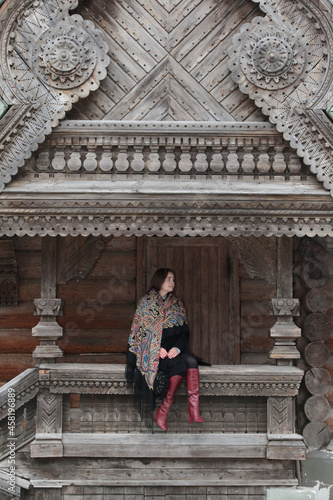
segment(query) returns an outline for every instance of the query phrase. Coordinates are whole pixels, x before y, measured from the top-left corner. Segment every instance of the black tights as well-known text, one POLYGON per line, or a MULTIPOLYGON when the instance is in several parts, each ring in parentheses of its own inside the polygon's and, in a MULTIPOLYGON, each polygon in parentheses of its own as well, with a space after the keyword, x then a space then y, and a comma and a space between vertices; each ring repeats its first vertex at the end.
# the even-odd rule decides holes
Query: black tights
POLYGON ((185 353, 180 354, 181 359, 183 360, 187 367, 187 369, 196 369, 198 368, 198 364, 197 359, 192 353, 188 352, 183 352, 185 353))

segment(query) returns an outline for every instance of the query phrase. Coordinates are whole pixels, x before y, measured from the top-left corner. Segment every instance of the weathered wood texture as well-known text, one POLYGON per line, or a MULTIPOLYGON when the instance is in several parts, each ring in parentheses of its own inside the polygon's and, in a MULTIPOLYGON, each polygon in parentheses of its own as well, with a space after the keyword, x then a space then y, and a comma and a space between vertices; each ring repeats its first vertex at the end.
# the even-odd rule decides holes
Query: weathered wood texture
POLYGON ((302 351, 303 359, 297 364, 305 369, 304 389, 298 398, 299 416, 307 446, 311 448, 321 448, 327 445, 331 438, 333 430, 333 392, 332 388, 333 366, 332 352, 333 342, 333 302, 332 298, 333 282, 332 270, 333 266, 333 247, 331 238, 308 238, 300 240, 296 239, 294 249, 295 262, 294 273, 294 284, 295 296, 299 297, 302 308, 298 323, 302 330, 302 351))
POLYGON ((213 364, 234 364, 239 362, 239 302, 238 263, 230 254, 227 240, 222 238, 207 238, 203 239, 181 238, 160 238, 155 237, 147 239, 146 264, 147 271, 146 278, 147 288, 149 288, 149 282, 155 270, 161 267, 168 267, 174 270, 176 281, 175 294, 184 301, 187 311, 188 321, 191 333, 190 342, 190 348, 194 354, 213 364))
POLYGON ((120 120, 186 120, 193 121, 204 120, 253 121, 265 119, 252 100, 242 94, 229 75, 227 53, 235 33, 239 31, 241 24, 263 14, 257 5, 248 0, 235 4, 232 0, 183 2, 170 10, 167 5, 157 1, 145 2, 138 0, 131 0, 127 3, 86 0, 80 3, 76 11, 86 19, 92 20, 103 33, 104 38, 109 45, 111 62, 106 79, 101 82, 101 87, 86 99, 79 101, 68 115, 72 119, 102 120, 106 118, 120 120))
MULTIPOLYGON (((157 498, 161 499, 184 500, 201 500, 205 498, 225 500, 265 500, 267 495, 265 486, 247 486, 243 487, 231 486, 199 486, 194 486, 94 486, 64 486, 62 490, 62 500, 97 500, 103 497, 114 500, 153 500, 157 498)), ((35 490, 23 491, 23 500, 35 500, 35 490)), ((53 497, 45 497, 45 500, 54 500, 53 497)))
POLYGON ((244 269, 241 266, 240 277, 240 303, 241 325, 241 364, 248 364, 275 363, 267 357, 274 344, 274 340, 269 336, 270 328, 275 324, 275 317, 270 315, 270 299, 276 297, 276 286, 269 283, 263 279, 253 278, 249 278, 244 269))
MULTIPOLYGON (((100 486, 117 485, 137 486, 156 484, 160 489, 163 485, 174 486, 175 481, 182 486, 191 484, 197 487, 207 483, 211 486, 226 486, 236 493, 233 487, 244 488, 263 486, 265 484, 275 484, 280 486, 284 484, 296 484, 294 473, 294 463, 288 460, 276 460, 272 461, 261 459, 246 460, 237 458, 233 460, 219 458, 202 460, 193 458, 180 459, 175 462, 173 459, 140 460, 135 458, 121 462, 121 467, 117 458, 110 458, 106 460, 95 458, 59 458, 55 460, 31 460, 29 448, 25 447, 17 452, 17 472, 24 477, 38 476, 39 480, 58 480, 60 470, 63 483, 84 487, 95 486, 97 474, 100 486)), ((235 495, 235 499, 239 500, 239 496, 235 495)))
POLYGON ((41 278, 41 238, 37 237, 33 238, 25 237, 14 237, 13 240, 18 271, 18 305, 15 307, 0 307, 0 385, 13 378, 26 369, 34 366, 36 361, 32 359, 31 354, 38 342, 31 335, 31 330, 38 322, 34 314, 33 300, 40 296, 41 278))
MULTIPOLYGON (((113 396, 111 401, 109 395, 79 395, 74 399, 72 394, 64 396, 63 432, 78 433, 151 433, 151 424, 137 412, 133 412, 134 404, 133 398, 128 396, 113 396)), ((205 396, 200 398, 200 406, 201 414, 205 421, 200 427, 200 433, 206 434, 217 433, 267 433, 267 409, 266 398, 242 397, 221 397, 205 396)), ((198 425, 189 425, 186 420, 187 404, 187 398, 185 394, 177 395, 168 417, 168 429, 170 433, 184 434, 197 433, 199 429, 198 425)), ((163 434, 162 430, 154 425, 154 433, 163 434)))
POLYGON ((64 338, 58 343, 65 353, 65 361, 72 362, 77 362, 84 357, 84 362, 124 362, 128 336, 135 309, 136 297, 136 273, 137 259, 135 238, 112 238, 107 240, 99 239, 103 247, 98 254, 93 249, 97 238, 92 238, 91 244, 87 245, 84 239, 77 241, 69 236, 62 244, 63 252, 69 251, 65 249, 75 246, 75 251, 70 254, 71 268, 62 256, 59 260, 59 270, 58 275, 62 283, 58 285, 58 296, 64 300, 64 315, 58 319, 59 323, 64 329, 64 338), (66 282, 66 276, 71 278, 66 282))
MULTIPOLYGON (((65 362, 124 363, 128 336, 137 301, 148 290, 151 277, 157 267, 168 266, 174 269, 176 274, 176 295, 184 299, 191 331, 191 350, 206 361, 217 364, 268 363, 268 354, 273 344, 268 331, 274 323, 274 316, 270 316, 270 299, 276 295, 275 285, 256 277, 251 279, 240 265, 231 247, 231 241, 223 238, 112 238, 103 240, 96 238, 87 247, 86 240, 67 237, 58 241, 58 275, 57 296, 64 301, 63 316, 58 316, 58 322, 64 329, 64 337, 57 342, 65 354, 65 362), (103 249, 97 255, 90 250, 96 241, 102 241, 103 249), (62 251, 70 258, 71 268, 62 251), (74 249, 69 256, 67 246, 74 249), (83 279, 81 272, 87 273, 83 279)), ((2 381, 8 380, 34 363, 30 357, 36 345, 36 341, 31 335, 31 330, 38 320, 33 314, 33 299, 40 297, 41 269, 41 247, 39 238, 17 238, 17 258, 19 266, 19 294, 20 302, 17 308, 0 308, 0 333, 3 361, 0 365, 2 381)))

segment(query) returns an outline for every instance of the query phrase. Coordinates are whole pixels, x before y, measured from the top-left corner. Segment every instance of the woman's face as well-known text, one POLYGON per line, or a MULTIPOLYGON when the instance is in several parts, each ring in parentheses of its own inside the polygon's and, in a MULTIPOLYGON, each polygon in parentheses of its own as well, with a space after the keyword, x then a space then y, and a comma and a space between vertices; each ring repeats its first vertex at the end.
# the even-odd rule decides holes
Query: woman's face
POLYGON ((171 272, 169 272, 164 282, 162 283, 161 288, 159 292, 163 297, 167 295, 169 293, 173 291, 175 282, 174 281, 174 274, 171 272))

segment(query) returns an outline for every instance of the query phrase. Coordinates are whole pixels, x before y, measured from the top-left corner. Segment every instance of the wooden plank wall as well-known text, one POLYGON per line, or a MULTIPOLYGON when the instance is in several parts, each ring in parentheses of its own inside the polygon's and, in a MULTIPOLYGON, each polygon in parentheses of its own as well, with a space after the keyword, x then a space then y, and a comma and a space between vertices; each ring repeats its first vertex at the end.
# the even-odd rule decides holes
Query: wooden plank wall
POLYGON ((40 297, 41 269, 41 238, 37 237, 32 238, 28 237, 14 237, 14 244, 19 276, 19 305, 16 307, 0 307, 0 385, 13 378, 26 369, 35 365, 35 360, 33 360, 31 354, 35 348, 38 342, 32 337, 31 328, 37 324, 39 319, 33 315, 33 299, 40 297))
MULTIPOLYGON (((57 296, 64 300, 64 315, 58 318, 58 322, 64 329, 64 336, 58 343, 65 352, 65 362, 124 363, 128 336, 137 301, 146 291, 153 272, 159 266, 169 266, 175 269, 177 280, 175 293, 185 301, 192 335, 191 350, 212 364, 255 363, 269 363, 268 354, 273 344, 268 331, 276 319, 269 315, 270 299, 275 296, 275 287, 260 279, 250 279, 241 266, 238 276, 238 261, 230 254, 227 240, 220 238, 154 238, 116 237, 106 240, 105 248, 85 279, 77 277, 58 285, 57 296)), ((0 307, 0 381, 5 382, 35 364, 31 354, 39 342, 31 336, 31 330, 40 319, 33 315, 33 300, 40 297, 41 261, 41 238, 18 237, 14 240, 19 277, 19 307, 0 307)))
POLYGON ((239 361, 239 329, 238 266, 233 260, 229 252, 227 240, 223 238, 160 238, 156 237, 147 239, 147 284, 155 270, 160 267, 169 267, 174 270, 176 278, 175 295, 181 298, 185 303, 191 335, 190 348, 193 353, 212 364, 233 364, 239 361), (233 287, 235 279, 238 287, 233 287))
POLYGON ((269 359, 268 355, 269 351, 273 348, 274 342, 270 337, 270 328, 276 323, 276 317, 270 315, 271 298, 276 297, 276 286, 269 284, 263 279, 256 278, 250 279, 242 266, 240 266, 240 300, 241 322, 241 364, 275 364, 275 361, 269 359))
POLYGON ((58 285, 58 296, 65 301, 64 316, 58 318, 58 322, 64 329, 64 335, 59 344, 66 354, 65 362, 108 363, 124 363, 128 337, 135 309, 136 299, 136 237, 127 238, 111 238, 107 240, 105 248, 92 269, 85 279, 74 278, 66 284, 58 285))
POLYGON ((110 48, 109 55, 111 60, 106 77, 97 90, 74 105, 66 118, 98 120, 108 119, 119 120, 162 120, 208 121, 212 120, 243 121, 263 121, 268 120, 252 100, 243 94, 232 80, 228 65, 227 53, 234 35, 239 32, 240 26, 263 14, 258 5, 250 0, 244 0, 236 3, 232 0, 202 0, 177 2, 171 10, 158 0, 130 0, 126 2, 102 0, 82 0, 74 12, 79 14, 86 20, 91 20, 102 33, 110 48))

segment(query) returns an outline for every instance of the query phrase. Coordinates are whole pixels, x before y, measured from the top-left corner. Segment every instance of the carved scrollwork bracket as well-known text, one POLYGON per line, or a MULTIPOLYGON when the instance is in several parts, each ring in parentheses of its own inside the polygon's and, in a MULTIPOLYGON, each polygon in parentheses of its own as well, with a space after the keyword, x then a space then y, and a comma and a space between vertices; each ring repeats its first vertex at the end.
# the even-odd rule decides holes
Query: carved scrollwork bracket
POLYGON ((332 18, 330 13, 324 14, 314 2, 283 0, 274 1, 255 0, 266 15, 254 18, 251 23, 243 25, 239 34, 234 37, 232 45, 229 50, 229 66, 233 80, 244 94, 248 94, 276 126, 279 132, 283 132, 284 137, 311 168, 326 189, 333 191, 333 134, 327 127, 324 111, 333 100, 332 91, 333 71, 329 64, 333 48, 332 18))
POLYGON ((300 310, 299 299, 289 298, 273 298, 272 301, 272 314, 276 316, 299 316, 300 310))
POLYGON ((49 317, 62 316, 62 299, 45 299, 41 298, 34 300, 34 314, 38 316, 45 317, 49 317))
POLYGON ((0 140, 0 192, 24 162, 52 130, 71 108, 72 104, 99 87, 100 81, 106 77, 106 68, 109 63, 108 48, 100 30, 96 29, 91 21, 86 21, 79 15, 69 16, 69 10, 77 6, 78 0, 22 0, 12 0, 0 16, 1 47, 0 68, 0 78, 4 101, 17 111, 2 132, 0 140))

